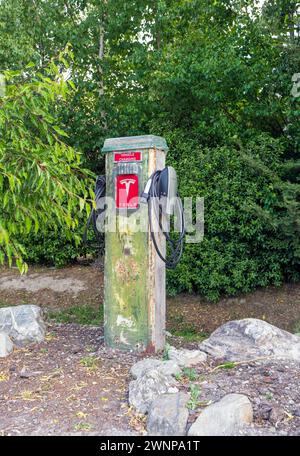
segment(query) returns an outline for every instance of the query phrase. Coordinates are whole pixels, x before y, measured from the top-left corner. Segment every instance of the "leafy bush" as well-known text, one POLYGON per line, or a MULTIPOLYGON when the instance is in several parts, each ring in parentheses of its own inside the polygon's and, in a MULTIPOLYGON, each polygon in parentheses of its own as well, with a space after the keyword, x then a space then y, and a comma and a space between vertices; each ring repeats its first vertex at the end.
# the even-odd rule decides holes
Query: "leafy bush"
MULTIPOLYGON (((284 279, 299 280, 299 257, 297 247, 299 243, 299 236, 296 229, 289 234, 285 228, 282 232, 281 220, 290 208, 284 200, 284 182, 280 188, 278 175, 282 150, 281 141, 263 136, 247 145, 246 153, 233 145, 213 148, 201 148, 196 142, 185 138, 180 134, 168 138, 172 151, 168 159, 169 163, 176 166, 179 176, 181 196, 203 196, 205 200, 205 231, 204 240, 199 244, 186 244, 182 260, 174 271, 168 271, 168 292, 172 295, 185 291, 200 293, 211 300, 216 300, 223 294, 231 295, 252 290, 257 286, 280 285, 284 279), (269 164, 266 171, 263 162, 267 159, 269 164)), ((290 227, 294 222, 290 217, 290 227)))
POLYGON ((75 242, 54 232, 45 233, 41 232, 37 234, 30 234, 25 241, 24 244, 26 251, 24 258, 29 264, 41 264, 50 266, 54 266, 58 268, 63 267, 74 262, 80 254, 82 249, 75 244, 75 242))
POLYGON ((32 71, 33 64, 29 64, 23 71, 6 71, 4 75, 7 83, 6 90, 0 100, 0 203, 1 207, 0 218, 0 265, 7 259, 9 264, 14 260, 22 273, 27 269, 23 261, 24 249, 22 242, 33 230, 37 233, 46 223, 49 229, 56 230, 59 225, 66 231, 66 226, 70 233, 78 227, 79 216, 85 208, 87 214, 89 207, 88 202, 93 196, 91 181, 92 173, 84 169, 82 165, 81 154, 66 144, 63 140, 66 134, 59 126, 56 111, 58 104, 62 105, 74 87, 72 81, 66 82, 61 73, 66 62, 62 52, 57 63, 54 58, 44 70, 44 74, 32 71))
MULTIPOLYGON (((222 294, 232 294, 271 284, 279 285, 283 280, 299 280, 300 258, 300 199, 299 170, 300 120, 299 95, 291 96, 292 80, 299 72, 300 58, 299 15, 297 1, 265 1, 258 9, 256 1, 219 0, 215 2, 170 0, 134 2, 106 1, 67 2, 60 0, 41 2, 2 0, 0 12, 0 68, 22 69, 21 74, 6 73, 9 86, 6 99, 0 101, 0 202, 6 214, 0 214, 0 259, 22 257, 22 240, 45 220, 77 230, 76 216, 89 197, 82 175, 82 161, 97 173, 103 171, 103 159, 98 154, 105 137, 153 134, 165 136, 170 147, 168 162, 178 170, 181 196, 205 196, 205 237, 201 244, 188 244, 178 268, 168 273, 168 292, 173 294, 183 291, 194 291, 214 300, 222 294), (70 82, 63 81, 62 61, 58 68, 52 63, 44 74, 44 67, 69 40, 75 46, 70 82), (29 60, 42 64, 34 79, 27 77, 33 70, 24 67, 29 60), (66 193, 74 191, 80 199, 70 198, 67 214, 62 210, 66 193), (84 153, 81 158, 70 146, 78 148, 84 153), (55 192, 59 179, 61 191, 55 192), (78 91, 70 90, 75 82, 78 91), (61 128, 70 135, 66 139, 61 128)), ((62 264, 73 259, 77 251, 71 234, 55 233, 48 227, 41 239, 30 234, 28 239, 27 258, 62 264)))
POLYGON ((28 264, 39 264, 61 268, 66 266, 75 262, 77 258, 86 254, 95 256, 104 250, 104 244, 97 242, 91 229, 88 231, 87 242, 83 244, 82 235, 84 231, 84 224, 85 220, 80 220, 81 224, 76 231, 63 230, 61 228, 56 231, 47 226, 37 233, 32 232, 24 239, 23 244, 25 248, 24 259, 28 264))

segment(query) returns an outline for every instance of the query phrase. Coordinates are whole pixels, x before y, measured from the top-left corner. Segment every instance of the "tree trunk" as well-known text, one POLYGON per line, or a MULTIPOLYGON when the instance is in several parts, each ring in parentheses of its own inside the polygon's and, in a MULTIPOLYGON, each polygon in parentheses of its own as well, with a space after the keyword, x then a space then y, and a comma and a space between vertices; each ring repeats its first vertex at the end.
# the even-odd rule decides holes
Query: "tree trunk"
MULTIPOLYGON (((104 71, 103 66, 105 50, 105 25, 106 14, 107 13, 103 12, 100 25, 99 32, 99 53, 98 51, 99 64, 98 68, 99 74, 99 93, 100 103, 102 102, 104 103, 105 88, 104 79, 104 71)), ((101 109, 100 113, 101 115, 102 125, 105 131, 107 129, 107 114, 105 109, 101 109)))

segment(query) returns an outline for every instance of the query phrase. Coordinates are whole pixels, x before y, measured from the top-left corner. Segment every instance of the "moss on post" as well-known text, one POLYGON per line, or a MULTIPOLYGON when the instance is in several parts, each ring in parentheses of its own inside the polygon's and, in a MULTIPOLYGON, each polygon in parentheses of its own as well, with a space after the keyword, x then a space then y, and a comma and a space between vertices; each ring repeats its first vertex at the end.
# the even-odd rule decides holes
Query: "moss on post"
MULTIPOLYGON (((160 264, 159 273, 161 277, 158 281, 157 272, 157 259, 153 251, 152 242, 149 235, 148 213, 147 205, 140 204, 139 209, 125 216, 117 212, 116 231, 106 231, 105 272, 104 285, 105 289, 104 318, 105 341, 108 346, 125 350, 152 351, 163 348, 164 340, 164 329, 165 321, 159 321, 156 316, 160 315, 165 320, 165 298, 164 265, 160 264), (143 230, 136 229, 142 219, 147 229, 143 230), (156 286, 163 287, 163 290, 157 291, 156 286), (158 307, 163 312, 157 312, 158 307)), ((113 152, 124 150, 142 150, 141 173, 140 177, 142 189, 145 185, 149 176, 157 167, 156 155, 160 157, 159 163, 163 168, 165 152, 151 147, 156 137, 145 137, 112 139, 106 141, 104 148, 106 155, 106 179, 107 183, 106 192, 107 196, 114 197, 115 187, 115 180, 113 169, 115 165, 113 152), (139 147, 140 141, 144 141, 143 145, 139 147)), ((163 138, 158 138, 160 146, 163 138)), ((113 211, 115 208, 107 208, 113 211)))

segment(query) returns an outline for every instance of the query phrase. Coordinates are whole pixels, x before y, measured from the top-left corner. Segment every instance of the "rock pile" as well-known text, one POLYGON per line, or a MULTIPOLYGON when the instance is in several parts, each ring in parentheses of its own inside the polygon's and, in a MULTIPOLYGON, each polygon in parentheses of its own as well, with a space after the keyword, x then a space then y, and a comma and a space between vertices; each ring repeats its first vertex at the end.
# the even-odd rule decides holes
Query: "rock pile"
MULTIPOLYGON (((271 360, 278 364, 287 363, 297 364, 300 360, 300 337, 289 333, 271 325, 265 321, 249 318, 243 320, 231 321, 218 328, 210 337, 199 345, 199 350, 177 349, 171 346, 168 351, 169 360, 165 361, 154 358, 147 358, 133 365, 131 372, 134 379, 129 386, 129 403, 135 407, 139 413, 148 414, 147 429, 149 435, 162 436, 187 435, 191 436, 252 435, 261 435, 262 428, 253 423, 254 409, 257 414, 257 399, 251 395, 251 402, 247 394, 242 394, 237 390, 240 368, 236 372, 236 382, 234 368, 231 374, 233 381, 228 384, 228 378, 223 392, 205 379, 200 386, 206 391, 210 388, 215 393, 207 405, 201 406, 200 414, 192 423, 190 407, 192 399, 179 381, 193 366, 203 366, 200 370, 210 372, 223 366, 232 368, 248 362, 250 370, 258 363, 258 372, 262 372, 261 381, 264 385, 268 379, 261 363, 267 364, 271 360), (211 363, 217 367, 210 369, 211 363)), ((266 411, 268 421, 276 425, 290 414, 278 406, 274 405, 266 411)), ((242 378, 241 391, 245 390, 249 381, 242 378)), ((266 434, 276 435, 276 431, 266 427, 266 434)))

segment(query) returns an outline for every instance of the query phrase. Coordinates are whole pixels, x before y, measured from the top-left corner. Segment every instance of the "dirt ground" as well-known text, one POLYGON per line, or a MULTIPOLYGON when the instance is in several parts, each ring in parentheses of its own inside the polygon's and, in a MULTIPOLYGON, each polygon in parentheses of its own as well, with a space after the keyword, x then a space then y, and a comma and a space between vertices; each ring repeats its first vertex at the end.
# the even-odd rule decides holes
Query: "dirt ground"
POLYGON ((189 423, 193 423, 205 407, 211 403, 219 400, 227 394, 231 393, 244 394, 249 398, 253 408, 253 423, 242 431, 240 435, 300 435, 300 393, 299 389, 300 377, 299 364, 291 361, 277 361, 270 359, 249 361, 242 363, 237 363, 235 367, 209 358, 207 363, 198 365, 194 370, 195 381, 190 382, 186 376, 181 379, 181 389, 190 393, 191 397, 195 396, 195 391, 199 391, 199 400, 194 410, 190 410, 189 423))
MULTIPOLYGON (((144 433, 145 419, 128 407, 128 387, 130 366, 139 358, 135 355, 120 353, 103 347, 103 326, 80 325, 73 323, 63 324, 47 319, 47 335, 44 342, 17 349, 9 356, 0 360, 0 435, 140 435, 144 433)), ((298 435, 300 425, 299 366, 254 363, 235 367, 234 369, 215 369, 217 364, 211 361, 207 366, 198 366, 197 371, 199 387, 201 391, 200 406, 190 413, 190 423, 196 419, 203 406, 229 392, 238 392, 248 394, 254 406, 255 418, 253 432, 257 433, 298 435)), ((168 339, 173 346, 197 347, 197 341, 190 339, 191 335, 200 333, 203 337, 228 320, 249 317, 260 318, 290 331, 299 330, 300 310, 300 284, 257 291, 247 295, 224 299, 214 305, 196 296, 182 295, 167 300, 167 329, 174 335, 168 339)), ((103 299, 103 273, 95 267, 78 265, 60 270, 45 268, 31 268, 26 277, 20 277, 17 270, 0 269, 0 306, 28 303, 40 305, 46 312, 57 312, 79 306, 93 307, 101 314, 103 299)), ((182 388, 191 389, 190 381, 183 379, 182 388)))
POLYGON ((143 427, 142 420, 129 409, 127 401, 127 392, 129 377, 129 368, 138 358, 106 349, 103 345, 102 328, 72 324, 48 324, 48 331, 44 342, 17 349, 8 357, 0 360, 0 435, 138 435, 143 427))
MULTIPOLYGON (((198 296, 190 295, 180 295, 174 298, 167 298, 167 329, 171 332, 177 332, 194 331, 205 335, 210 333, 224 322, 236 319, 251 317, 263 319, 283 329, 293 332, 300 330, 300 283, 296 284, 287 284, 279 288, 272 287, 236 297, 222 299, 216 303, 210 303, 198 296)), ((32 267, 26 277, 20 277, 18 269, 10 269, 0 268, 0 306, 28 303, 36 304, 47 310, 57 311, 74 306, 85 305, 98 309, 103 303, 103 273, 98 267, 77 265, 59 270, 50 268, 32 267)))
POLYGON ((83 305, 98 307, 103 303, 103 272, 97 268, 89 266, 81 266, 78 265, 61 269, 41 267, 31 267, 26 276, 20 276, 19 272, 17 268, 8 269, 4 267, 0 268, 0 305, 11 305, 23 303, 29 303, 38 305, 45 309, 60 310, 70 306, 83 305))
POLYGON ((271 287, 235 297, 226 298, 222 299, 216 303, 210 303, 198 296, 180 295, 175 298, 168 298, 168 325, 170 329, 176 327, 194 326, 198 332, 210 333, 225 322, 237 319, 250 318, 256 318, 264 320, 274 325, 291 332, 300 332, 300 283, 296 284, 286 284, 279 288, 271 287))

